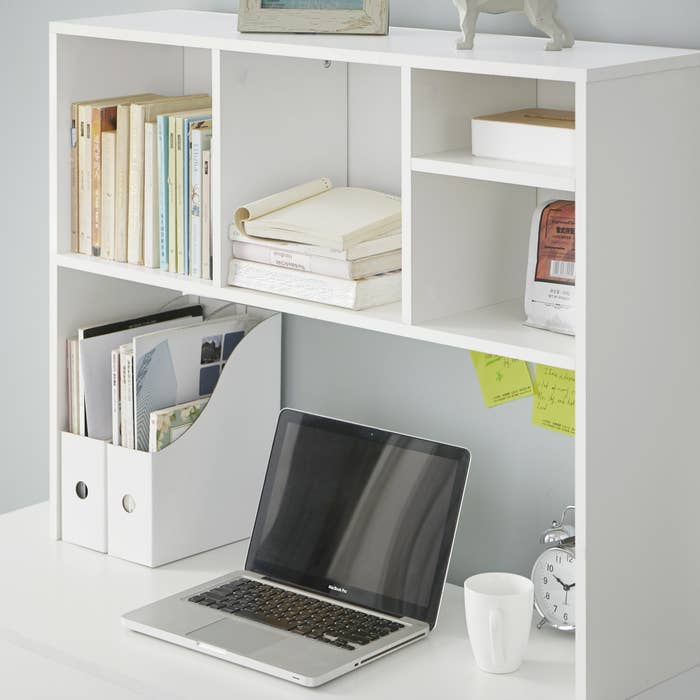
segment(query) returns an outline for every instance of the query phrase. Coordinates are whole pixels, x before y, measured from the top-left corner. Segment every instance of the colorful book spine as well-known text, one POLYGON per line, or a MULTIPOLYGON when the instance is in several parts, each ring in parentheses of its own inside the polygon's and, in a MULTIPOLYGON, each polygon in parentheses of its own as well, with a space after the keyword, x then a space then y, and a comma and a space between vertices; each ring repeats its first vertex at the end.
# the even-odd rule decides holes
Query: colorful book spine
POLYGON ((175 273, 178 271, 177 266, 177 198, 176 194, 177 186, 176 138, 175 119, 169 117, 168 126, 168 220, 168 271, 175 273))
POLYGON ((120 349, 114 349, 111 354, 112 390, 112 444, 118 447, 121 443, 121 384, 120 361, 120 349))
POLYGON ((102 135, 116 129, 117 111, 116 106, 108 106, 104 107, 93 107, 92 112, 92 202, 91 225, 92 255, 100 258, 102 249, 102 135))
POLYGON ((115 217, 115 244, 114 259, 119 262, 127 262, 128 207, 129 183, 128 179, 129 171, 129 144, 130 122, 130 108, 128 104, 117 107, 116 166, 115 217))
POLYGON ((177 272, 181 274, 185 274, 185 253, 184 230, 185 209, 184 168, 183 133, 183 117, 175 117, 176 171, 176 227, 177 249, 177 272))
POLYGON ((78 158, 79 108, 77 103, 72 103, 71 110, 70 145, 71 185, 71 252, 75 253, 79 252, 79 166, 78 158))
POLYGON ((92 108, 91 143, 91 156, 92 161, 91 170, 92 183, 91 188, 91 251, 93 256, 101 257, 101 170, 102 122, 101 118, 102 110, 98 108, 92 108))
POLYGON ((144 166, 144 142, 145 110, 142 104, 130 104, 129 152, 128 218, 127 241, 127 261, 131 264, 139 265, 143 264, 144 166))
POLYGON ((92 144, 91 138, 92 122, 92 109, 90 105, 79 105, 79 125, 78 148, 79 170, 79 217, 79 253, 90 255, 92 251, 92 144))
POLYGON ((205 279, 212 279, 212 255, 211 218, 211 153, 208 149, 203 151, 202 156, 202 277, 205 279))
POLYGON ((102 200, 101 215, 101 257, 112 260, 114 259, 115 213, 116 145, 116 132, 112 131, 102 132, 101 175, 101 196, 102 200))
POLYGON ((211 137, 211 120, 193 123, 190 132, 190 172, 189 195, 189 219, 190 257, 190 273, 192 277, 202 278, 202 196, 203 192, 202 171, 202 153, 209 148, 211 137))
POLYGON ((144 204, 143 237, 143 264, 149 268, 160 268, 160 260, 159 221, 158 202, 158 178, 156 122, 146 122, 144 130, 144 141, 145 145, 144 162, 144 204))
POLYGON ((169 207, 168 178, 169 174, 168 159, 169 152, 168 141, 168 115, 158 115, 157 120, 158 200, 159 251, 160 255, 160 269, 167 271, 169 267, 168 215, 169 207))
POLYGON ((205 120, 211 120, 211 115, 206 115, 195 117, 183 117, 182 122, 183 174, 183 195, 184 199, 183 216, 183 242, 184 248, 183 261, 185 274, 191 274, 190 215, 190 201, 191 191, 190 178, 191 174, 190 157, 191 149, 190 136, 191 129, 194 124, 200 124, 205 120))
POLYGON ((120 346, 120 387, 121 415, 120 419, 121 443, 123 447, 135 449, 134 414, 133 389, 133 349, 130 343, 120 346))

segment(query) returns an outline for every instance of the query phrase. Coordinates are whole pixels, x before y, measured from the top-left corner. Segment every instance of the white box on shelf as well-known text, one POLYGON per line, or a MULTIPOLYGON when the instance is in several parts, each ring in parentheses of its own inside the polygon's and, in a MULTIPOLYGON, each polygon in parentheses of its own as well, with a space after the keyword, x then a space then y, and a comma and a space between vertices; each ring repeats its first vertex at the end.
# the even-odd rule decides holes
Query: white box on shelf
POLYGON ((274 315, 259 324, 240 341, 227 362, 207 406, 189 430, 161 451, 150 453, 109 445, 107 451, 109 469, 108 520, 109 524, 108 553, 119 558, 154 567, 249 537, 252 530, 280 406, 281 362, 281 315, 274 315))
POLYGON ((573 112, 536 108, 472 118, 472 152, 474 156, 521 162, 525 162, 568 167, 575 167, 575 118, 573 112))
POLYGON ((70 433, 65 432, 61 433, 61 503, 63 540, 104 553, 107 549, 107 481, 106 442, 70 433))

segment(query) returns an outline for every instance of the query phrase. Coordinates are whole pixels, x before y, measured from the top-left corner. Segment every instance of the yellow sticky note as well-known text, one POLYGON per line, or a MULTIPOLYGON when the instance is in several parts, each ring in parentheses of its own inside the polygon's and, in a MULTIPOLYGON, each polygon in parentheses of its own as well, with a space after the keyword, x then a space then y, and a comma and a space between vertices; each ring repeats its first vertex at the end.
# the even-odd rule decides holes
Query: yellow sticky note
POLYGON ((472 351, 470 352, 485 403, 488 407, 492 407, 533 394, 533 386, 528 368, 525 361, 472 351))
POLYGON ((571 370, 560 369, 536 364, 532 421, 534 425, 575 436, 575 372, 571 370))

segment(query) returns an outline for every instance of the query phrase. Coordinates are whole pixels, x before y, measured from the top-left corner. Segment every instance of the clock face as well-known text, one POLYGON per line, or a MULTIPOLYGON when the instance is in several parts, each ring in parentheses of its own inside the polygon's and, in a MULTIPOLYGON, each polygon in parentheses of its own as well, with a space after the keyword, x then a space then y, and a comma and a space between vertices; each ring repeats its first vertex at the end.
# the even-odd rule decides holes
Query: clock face
POLYGON ((575 626, 575 557, 572 551, 558 548, 551 548, 541 554, 533 567, 532 578, 534 585, 535 604, 537 609, 550 625, 563 630, 573 630, 575 626))

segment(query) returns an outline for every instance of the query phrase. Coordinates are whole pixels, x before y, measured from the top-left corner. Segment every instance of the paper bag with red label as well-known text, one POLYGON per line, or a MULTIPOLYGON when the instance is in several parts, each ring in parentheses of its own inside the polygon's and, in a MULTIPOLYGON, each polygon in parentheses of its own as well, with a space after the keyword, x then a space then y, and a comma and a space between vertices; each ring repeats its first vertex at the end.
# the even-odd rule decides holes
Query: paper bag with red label
POLYGON ((566 200, 555 200, 539 206, 533 216, 530 240, 525 298, 526 323, 536 327, 571 335, 575 335, 575 202, 566 200))

